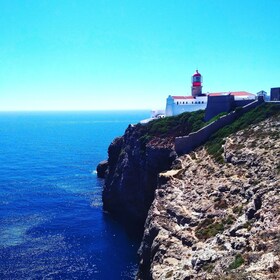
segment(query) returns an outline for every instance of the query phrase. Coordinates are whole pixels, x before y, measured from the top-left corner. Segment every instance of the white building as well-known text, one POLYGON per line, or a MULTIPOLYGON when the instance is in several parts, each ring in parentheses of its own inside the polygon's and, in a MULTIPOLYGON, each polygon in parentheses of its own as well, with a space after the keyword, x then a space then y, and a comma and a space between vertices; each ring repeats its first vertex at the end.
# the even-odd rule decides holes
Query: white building
POLYGON ((195 97, 191 96, 173 96, 169 95, 167 99, 166 106, 166 110, 165 112, 166 116, 172 116, 180 114, 184 112, 189 112, 193 111, 200 110, 200 109, 205 110, 207 105, 207 101, 208 97, 206 96, 199 96, 195 97))
POLYGON ((180 114, 184 112, 189 112, 199 110, 205 110, 207 106, 208 100, 208 96, 212 97, 231 96, 236 104, 240 103, 240 105, 247 103, 256 99, 256 95, 244 91, 234 92, 224 92, 212 93, 202 94, 202 77, 200 73, 196 69, 196 73, 192 77, 192 86, 191 88, 192 92, 192 96, 173 96, 169 95, 166 101, 166 105, 165 114, 167 116, 174 116, 180 114))

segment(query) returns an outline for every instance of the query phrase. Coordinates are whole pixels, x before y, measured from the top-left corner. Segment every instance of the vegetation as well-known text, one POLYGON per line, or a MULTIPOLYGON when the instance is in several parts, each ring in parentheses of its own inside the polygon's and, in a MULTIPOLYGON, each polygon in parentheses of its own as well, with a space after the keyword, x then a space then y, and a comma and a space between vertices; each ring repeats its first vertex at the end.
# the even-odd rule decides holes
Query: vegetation
POLYGON ((243 205, 239 205, 241 206, 237 206, 233 207, 232 212, 233 210, 233 213, 240 215, 242 213, 243 209, 243 205))
POLYGON ((204 117, 205 111, 203 110, 192 112, 186 112, 176 116, 162 118, 160 119, 156 119, 144 125, 138 123, 138 129, 142 136, 139 138, 141 149, 145 149, 146 144, 154 137, 165 139, 174 139, 175 137, 182 136, 186 135, 190 133, 198 130, 208 124, 204 121, 204 117))
POLYGON ((201 240, 205 240, 216 235, 217 234, 222 232, 232 224, 234 224, 233 223, 235 219, 232 215, 229 215, 229 216, 225 218, 218 222, 215 222, 214 219, 210 218, 207 218, 200 223, 197 227, 195 233, 196 237, 201 240))
POLYGON ((247 229, 249 231, 250 231, 253 225, 254 221, 254 219, 247 221, 244 225, 243 227, 247 229))
POLYGON ((227 218, 223 219, 223 223, 226 225, 230 225, 234 223, 235 219, 232 215, 229 215, 227 218))
POLYGON ((228 114, 228 112, 223 112, 215 116, 206 123, 209 124, 214 121, 218 120, 219 118, 228 114))
POLYGON ((224 231, 224 227, 223 223, 219 222, 214 222, 214 220, 209 218, 207 218, 198 225, 195 233, 198 239, 205 240, 216 235, 216 234, 220 233, 224 231))
POLYGON ((260 106, 246 113, 236 120, 233 123, 222 128, 212 135, 206 145, 209 154, 210 154, 214 157, 217 162, 223 162, 222 154, 223 150, 223 145, 225 142, 225 138, 231 134, 243 129, 247 128, 249 125, 258 123, 272 116, 280 114, 279 106, 275 104, 265 103, 260 106))
POLYGON ((174 116, 156 119, 144 125, 138 123, 138 128, 142 136, 139 139, 141 148, 145 148, 145 146, 153 137, 166 138, 170 138, 174 139, 175 137, 184 136, 188 135, 189 133, 197 131, 203 127, 214 121, 218 120, 222 116, 228 114, 225 112, 221 113, 213 118, 207 122, 204 121, 205 111, 200 109, 199 111, 187 112, 174 116))
MULTIPOLYGON (((147 143, 155 137, 163 139, 167 142, 170 140, 174 140, 175 137, 188 135, 189 133, 197 131, 203 127, 225 115, 226 113, 224 112, 214 117, 208 122, 204 122, 204 117, 205 111, 203 110, 192 112, 186 112, 176 116, 162 118, 151 121, 144 125, 138 123, 138 130, 140 135, 139 140, 141 149, 144 151, 147 143)), ((280 113, 279 106, 280 105, 265 103, 260 106, 246 113, 236 120, 231 124, 224 127, 212 135, 206 145, 208 152, 214 157, 216 161, 222 163, 224 159, 222 158, 224 139, 231 134, 248 127, 249 125, 257 123, 266 119, 267 118, 280 113)), ((275 137, 279 137, 279 132, 275 132, 275 137)), ((243 109, 241 108, 236 108, 237 112, 243 109)))
POLYGON ((229 268, 230 270, 235 269, 239 267, 245 262, 242 256, 242 255, 239 254, 235 256, 235 260, 229 265, 229 268))
POLYGON ((210 263, 205 264, 202 268, 204 272, 205 271, 209 273, 211 273, 212 272, 214 268, 214 264, 210 263))

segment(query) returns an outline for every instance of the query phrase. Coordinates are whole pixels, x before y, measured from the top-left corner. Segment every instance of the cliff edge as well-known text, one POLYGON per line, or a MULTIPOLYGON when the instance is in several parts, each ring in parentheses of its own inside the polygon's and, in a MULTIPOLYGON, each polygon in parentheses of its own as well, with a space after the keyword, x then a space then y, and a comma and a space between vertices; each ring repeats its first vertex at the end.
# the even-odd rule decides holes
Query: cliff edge
POLYGON ((104 210, 108 211, 123 221, 143 225, 147 216, 147 213, 154 197, 154 191, 157 185, 157 177, 159 173, 170 168, 172 163, 176 156, 173 145, 161 141, 157 138, 157 145, 150 143, 143 145, 143 139, 141 140, 143 134, 140 126, 134 126, 130 125, 123 136, 115 139, 108 148, 108 168, 102 197, 104 210))
POLYGON ((139 252, 141 258, 138 279, 234 279, 254 279, 258 280, 271 279, 280 279, 280 162, 280 117, 279 113, 270 118, 239 131, 223 139, 222 153, 218 156, 207 145, 179 158, 180 167, 160 174, 157 188, 155 192, 155 198, 149 211, 145 226, 144 236, 139 252))
POLYGON ((99 169, 105 178, 105 184, 102 197, 104 209, 126 222, 142 226, 145 222, 143 241, 139 250, 140 262, 137 280, 160 279, 212 279, 217 280, 246 279, 251 280, 280 279, 280 246, 279 210, 280 194, 279 178, 280 170, 279 160, 280 154, 280 109, 278 104, 263 104, 239 117, 229 125, 225 126, 212 135, 204 145, 189 154, 178 157, 175 151, 174 143, 177 136, 183 136, 200 129, 208 124, 203 121, 204 111, 186 113, 173 117, 156 120, 144 125, 130 125, 123 136, 115 139, 108 148, 108 161, 101 164, 99 169))
MULTIPOLYGON (((145 124, 130 125, 126 130, 124 135, 115 139, 108 148, 108 161, 105 165, 107 170, 103 170, 101 175, 105 176, 105 183, 102 196, 104 209, 114 215, 120 220, 138 225, 143 226, 147 216, 148 211, 153 201, 159 173, 170 169, 173 162, 177 157, 175 150, 174 143, 175 137, 187 134, 200 128, 205 124, 203 121, 204 115, 204 111, 196 111, 198 112, 185 113, 178 116, 155 120, 145 124)), ((98 169, 102 169, 100 164, 98 169)))

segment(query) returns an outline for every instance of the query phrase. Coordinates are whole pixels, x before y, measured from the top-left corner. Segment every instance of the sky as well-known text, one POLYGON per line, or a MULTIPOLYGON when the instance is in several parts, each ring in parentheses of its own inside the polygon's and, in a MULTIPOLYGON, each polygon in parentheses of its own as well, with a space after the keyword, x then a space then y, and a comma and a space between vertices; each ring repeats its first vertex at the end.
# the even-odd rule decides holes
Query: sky
POLYGON ((280 0, 210 0, 58 0, 0 0, 0 111, 29 110, 91 110, 132 109, 164 109, 167 95, 191 95, 191 77, 197 68, 203 76, 203 92, 236 91, 247 91, 253 93, 263 90, 270 92, 270 87, 280 87, 280 0))

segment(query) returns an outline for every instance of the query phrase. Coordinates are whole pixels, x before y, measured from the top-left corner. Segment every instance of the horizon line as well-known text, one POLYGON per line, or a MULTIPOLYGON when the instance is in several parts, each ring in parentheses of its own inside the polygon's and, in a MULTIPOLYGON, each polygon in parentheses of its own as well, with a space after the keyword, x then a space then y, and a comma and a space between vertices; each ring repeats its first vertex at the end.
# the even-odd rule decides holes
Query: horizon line
POLYGON ((19 109, 5 110, 1 110, 0 108, 0 113, 25 112, 82 112, 105 111, 151 111, 154 109, 143 108, 135 109, 137 108, 130 109, 126 108, 124 109, 19 109))

